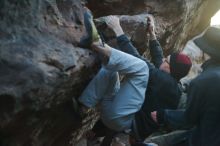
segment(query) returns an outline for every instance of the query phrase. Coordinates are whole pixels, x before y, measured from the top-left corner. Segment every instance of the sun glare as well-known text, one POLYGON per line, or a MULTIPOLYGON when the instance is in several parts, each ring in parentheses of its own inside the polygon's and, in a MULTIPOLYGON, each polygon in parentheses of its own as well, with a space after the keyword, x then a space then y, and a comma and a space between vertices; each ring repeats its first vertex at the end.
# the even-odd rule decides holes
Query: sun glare
POLYGON ((220 25, 220 9, 211 19, 211 25, 210 23, 211 26, 216 25, 220 25))

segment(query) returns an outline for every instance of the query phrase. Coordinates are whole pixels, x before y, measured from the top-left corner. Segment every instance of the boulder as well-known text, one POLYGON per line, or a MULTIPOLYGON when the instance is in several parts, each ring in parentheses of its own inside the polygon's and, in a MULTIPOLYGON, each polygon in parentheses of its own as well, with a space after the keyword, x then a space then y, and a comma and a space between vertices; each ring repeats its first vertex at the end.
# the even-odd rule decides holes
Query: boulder
MULTIPOLYGON (((76 101, 86 86, 96 73, 100 66, 100 62, 96 54, 88 48, 80 48, 78 45, 80 38, 86 34, 83 20, 84 6, 85 1, 75 0, 2 0, 0 2, 0 106, 0 145, 17 146, 22 146, 26 145, 35 146, 58 146, 63 145, 70 146, 74 146, 86 130, 90 129, 99 116, 97 112, 93 110, 86 118, 80 119, 72 103, 72 100, 76 101)), ((219 0, 178 0, 174 1, 148 0, 132 1, 134 0, 101 0, 88 0, 87 6, 91 9, 96 18, 109 15, 118 15, 120 19, 125 32, 142 54, 148 48, 147 43, 148 37, 145 32, 146 28, 145 16, 150 14, 155 16, 157 36, 164 50, 166 55, 175 50, 180 50, 184 44, 188 39, 202 31, 209 23, 211 17, 220 7, 219 0)), ((100 28, 107 36, 107 41, 114 46, 114 34, 105 28, 100 28)))

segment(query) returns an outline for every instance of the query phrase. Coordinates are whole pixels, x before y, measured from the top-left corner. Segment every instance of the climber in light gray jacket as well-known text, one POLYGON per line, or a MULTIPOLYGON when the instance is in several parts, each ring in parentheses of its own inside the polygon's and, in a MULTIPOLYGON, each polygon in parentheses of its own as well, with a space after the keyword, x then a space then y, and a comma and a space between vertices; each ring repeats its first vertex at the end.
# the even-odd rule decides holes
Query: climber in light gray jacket
POLYGON ((102 56, 103 60, 101 68, 97 74, 88 85, 80 97, 79 100, 82 104, 89 108, 95 107, 98 104, 100 104, 101 112, 101 119, 106 126, 116 131, 122 131, 131 128, 132 122, 134 118, 135 113, 140 110, 145 98, 145 93, 148 82, 149 74, 149 69, 146 63, 142 60, 136 57, 131 55, 115 49, 102 42, 97 34, 96 35, 97 31, 93 22, 91 12, 87 11, 84 16, 85 20, 85 24, 87 27, 88 35, 86 42, 90 42, 92 49, 102 56), (124 79, 120 86, 119 74, 124 74, 124 79))

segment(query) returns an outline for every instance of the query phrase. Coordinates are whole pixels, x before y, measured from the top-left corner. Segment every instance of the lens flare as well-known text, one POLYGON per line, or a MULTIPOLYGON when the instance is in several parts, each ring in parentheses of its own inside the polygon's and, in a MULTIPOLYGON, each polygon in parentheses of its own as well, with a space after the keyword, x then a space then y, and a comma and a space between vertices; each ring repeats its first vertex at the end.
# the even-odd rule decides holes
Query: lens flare
POLYGON ((211 24, 209 25, 213 26, 216 25, 220 25, 220 9, 211 19, 211 24))

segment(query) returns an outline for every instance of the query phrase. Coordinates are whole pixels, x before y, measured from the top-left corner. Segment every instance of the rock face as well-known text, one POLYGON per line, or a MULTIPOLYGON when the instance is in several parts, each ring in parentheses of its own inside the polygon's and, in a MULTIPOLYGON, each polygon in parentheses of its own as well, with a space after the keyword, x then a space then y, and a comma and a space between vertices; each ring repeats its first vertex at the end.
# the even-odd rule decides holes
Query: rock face
MULTIPOLYGON (((210 24, 210 19, 219 8, 220 6, 220 2, 217 0, 208 0, 210 1, 202 0, 180 0, 172 1, 150 0, 140 0, 136 1, 130 0, 89 0, 89 5, 90 9, 94 12, 94 15, 98 17, 102 16, 111 15, 129 15, 152 14, 155 18, 157 35, 160 42, 165 51, 166 55, 175 50, 181 50, 187 41, 188 40, 199 33, 210 24)), ((140 31, 136 37, 137 38, 141 38, 146 35, 144 31, 140 31)), ((131 30, 130 28, 126 29, 125 27, 125 32, 130 32, 131 30)))
MULTIPOLYGON (((86 34, 83 22, 83 8, 82 1, 78 0, 1 0, 0 3, 0 103, 0 145, 19 146, 31 145, 36 146, 48 145, 46 146, 74 145, 85 130, 91 127, 98 117, 97 112, 92 112, 82 123, 73 109, 72 99, 76 100, 89 81, 97 71, 100 63, 95 53, 86 48, 78 48, 77 44, 82 36, 86 34)), ((125 32, 131 39, 137 48, 143 53, 147 47, 146 23, 144 18, 147 12, 155 16, 158 37, 166 53, 170 53, 173 50, 180 50, 188 38, 190 38, 205 28, 209 23, 210 17, 220 8, 220 4, 219 0, 178 0, 174 1, 148 0, 132 1, 134 0, 101 0, 89 0, 88 5, 96 17, 113 14, 120 15, 120 19, 125 32)), ((108 41, 113 42, 114 35, 105 28, 99 28, 104 32, 106 32, 108 41)))
POLYGON ((44 0, 40 0, 34 1, 30 0, 12 1, 4 0, 0 2, 1 7, 0 14, 1 18, 0 27, 0 102, 0 137, 1 145, 59 145, 68 145, 71 140, 76 138, 72 135, 80 127, 81 123, 74 113, 72 103, 72 98, 79 96, 82 90, 94 74, 96 70, 97 66, 95 54, 88 49, 79 48, 76 44, 81 36, 85 34, 83 23, 83 8, 80 0, 68 1, 44 0))

